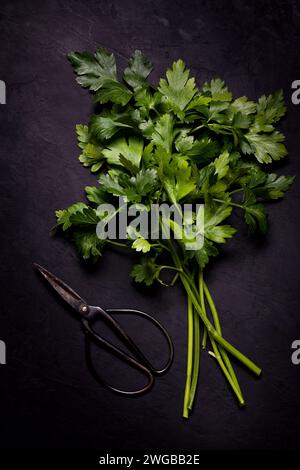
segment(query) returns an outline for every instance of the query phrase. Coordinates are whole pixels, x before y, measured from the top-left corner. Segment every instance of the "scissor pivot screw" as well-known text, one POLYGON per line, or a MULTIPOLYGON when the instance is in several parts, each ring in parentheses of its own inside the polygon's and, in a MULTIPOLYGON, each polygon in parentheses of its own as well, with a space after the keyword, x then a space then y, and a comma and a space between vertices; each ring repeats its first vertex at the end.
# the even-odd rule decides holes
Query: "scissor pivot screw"
POLYGON ((85 305, 81 307, 81 311, 85 313, 88 311, 88 307, 85 305))

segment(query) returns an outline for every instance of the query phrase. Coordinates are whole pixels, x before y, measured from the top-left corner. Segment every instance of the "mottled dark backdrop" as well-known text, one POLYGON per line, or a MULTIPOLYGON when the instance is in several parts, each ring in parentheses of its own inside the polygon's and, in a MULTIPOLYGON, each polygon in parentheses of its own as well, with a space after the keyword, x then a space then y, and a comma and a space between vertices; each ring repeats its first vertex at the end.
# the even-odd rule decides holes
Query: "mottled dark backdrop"
MULTIPOLYGON (((120 67, 124 67, 127 59, 135 48, 143 49, 155 65, 154 82, 174 59, 184 58, 199 82, 215 76, 222 76, 236 95, 246 94, 253 99, 282 87, 288 103, 288 116, 281 126, 286 135, 289 157, 280 169, 285 173, 300 173, 299 145, 300 108, 291 104, 291 81, 300 78, 299 56, 300 40, 300 6, 298 1, 137 1, 96 1, 78 0, 10 1, 2 0, 0 4, 0 78, 7 83, 7 106, 0 106, 1 271, 0 338, 7 343, 7 366, 0 366, 0 448, 79 448, 139 450, 153 449, 194 450, 218 448, 227 449, 258 448, 293 448, 299 444, 300 412, 300 368, 291 364, 291 342, 300 338, 299 285, 300 223, 299 179, 284 202, 270 205, 270 231, 265 242, 251 241, 243 228, 234 241, 230 242, 208 273, 208 280, 222 315, 225 336, 263 367, 263 376, 259 381, 239 367, 238 373, 247 399, 247 408, 239 410, 218 369, 207 356, 203 362, 199 393, 193 416, 188 423, 181 418, 186 356, 186 325, 185 298, 180 288, 166 289, 158 287, 149 292, 135 287, 129 277, 132 260, 126 255, 115 252, 105 255, 100 266, 92 271, 80 263, 72 247, 60 240, 48 237, 54 210, 83 198, 82 186, 93 182, 93 177, 78 162, 74 128, 76 123, 87 121, 92 105, 89 95, 76 84, 65 54, 72 50, 92 50, 101 44, 114 52, 120 67), (83 354, 83 339, 80 327, 45 288, 32 269, 33 259, 49 267, 66 279, 92 302, 107 306, 112 305, 135 306, 154 313, 164 322, 175 340, 176 356, 172 369, 146 397, 133 400, 119 398, 100 388, 86 370, 83 354)), ((146 338, 144 343, 151 348, 151 341, 146 338)))

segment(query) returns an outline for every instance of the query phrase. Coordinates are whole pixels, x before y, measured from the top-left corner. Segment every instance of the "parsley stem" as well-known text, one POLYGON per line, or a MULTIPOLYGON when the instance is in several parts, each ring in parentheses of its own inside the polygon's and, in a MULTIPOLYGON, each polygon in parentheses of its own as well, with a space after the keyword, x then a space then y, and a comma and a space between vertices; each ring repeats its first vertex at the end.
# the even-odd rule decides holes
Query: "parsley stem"
POLYGON ((223 361, 218 350, 218 347, 215 342, 235 357, 253 372, 257 375, 261 375, 261 369, 254 363, 219 334, 207 317, 198 300, 198 293, 193 280, 189 274, 184 269, 178 254, 171 240, 168 240, 168 242, 175 266, 181 271, 180 278, 188 296, 192 302, 194 307, 208 331, 209 338, 214 340, 212 343, 214 353, 222 370, 235 393, 241 404, 244 404, 244 400, 236 386, 223 361))
POLYGON ((224 363, 224 362, 219 351, 219 349, 215 341, 210 337, 210 338, 214 353, 214 355, 221 369, 230 385, 233 390, 239 401, 240 405, 244 405, 244 400, 240 392, 237 387, 224 363))
POLYGON ((171 241, 169 241, 169 245, 171 250, 174 262, 177 267, 182 270, 180 277, 184 287, 187 293, 191 298, 195 309, 206 327, 208 331, 208 334, 212 336, 216 341, 219 344, 231 354, 235 357, 253 372, 257 375, 261 375, 261 369, 254 363, 232 345, 219 334, 215 329, 212 324, 209 320, 205 315, 197 298, 197 291, 194 285, 193 281, 184 270, 177 253, 173 246, 171 241))
MULTIPOLYGON (((257 375, 261 375, 261 369, 249 359, 242 353, 226 340, 219 334, 217 332, 213 327, 211 323, 208 319, 204 318, 204 323, 208 330, 208 334, 214 338, 219 345, 223 346, 226 350, 240 361, 253 372, 257 375)), ((200 311, 203 317, 203 313, 198 303, 192 293, 192 299, 196 309, 201 317, 200 311)), ((188 291, 190 290, 188 287, 188 291)))
POLYGON ((229 191, 229 195, 230 195, 240 192, 244 191, 244 188, 239 188, 234 190, 233 189, 230 193, 229 191))
POLYGON ((162 265, 164 266, 160 266, 157 272, 158 273, 157 280, 158 282, 164 286, 172 286, 176 281, 179 275, 179 271, 180 272, 182 271, 174 266, 162 265), (163 269, 174 271, 176 271, 176 273, 170 284, 168 284, 161 279, 159 277, 162 270, 165 270, 163 269))
POLYGON ((169 253, 170 251, 169 247, 160 241, 159 241, 154 245, 155 244, 150 245, 153 247, 154 246, 159 246, 164 249, 168 251, 169 253))
POLYGON ((201 318, 207 329, 209 334, 215 339, 217 343, 224 347, 227 351, 235 357, 253 372, 257 375, 261 375, 261 369, 249 359, 226 340, 220 335, 217 332, 211 323, 208 319, 204 314, 198 301, 184 275, 181 275, 181 279, 186 291, 191 298, 195 308, 201 318))
POLYGON ((162 245, 164 249, 165 247, 160 243, 150 243, 150 244, 152 248, 155 247, 162 247, 162 245))
POLYGON ((244 206, 243 205, 232 202, 222 200, 217 198, 213 198, 214 201, 217 202, 221 203, 235 207, 242 209, 244 209, 244 206))
POLYGON ((131 248, 126 242, 122 243, 123 242, 119 242, 112 240, 108 240, 107 238, 106 243, 112 244, 111 245, 124 248, 124 247, 129 248, 131 248))
POLYGON ((202 344, 202 349, 204 350, 206 349, 207 341, 207 330, 205 326, 204 327, 203 331, 202 344))
POLYGON ((165 265, 161 265, 163 266, 160 266, 160 270, 165 269, 177 271, 178 273, 183 271, 182 270, 181 268, 178 268, 174 266, 165 265))
POLYGON ((190 391, 191 387, 191 382, 193 362, 193 341, 194 337, 193 324, 193 305, 191 300, 188 295, 188 342, 187 361, 187 365, 186 380, 184 398, 183 413, 183 417, 188 418, 189 412, 190 391))
MULTIPOLYGON (((205 294, 206 299, 207 299, 214 322, 216 330, 221 336, 222 333, 218 315, 216 308, 210 293, 206 284, 203 280, 203 272, 201 273, 203 290, 205 294)), ((240 402, 241 405, 244 404, 244 401, 236 375, 229 358, 226 351, 222 348, 220 348, 220 352, 229 373, 242 399, 240 402)))
POLYGON ((201 352, 200 345, 200 319, 199 315, 195 312, 193 312, 194 326, 194 356, 193 365, 192 380, 189 400, 188 407, 191 411, 193 405, 197 388, 198 380, 199 376, 200 358, 200 350, 201 352))
MULTIPOLYGON (((215 341, 209 333, 210 341, 212 345, 214 353, 213 354, 226 378, 231 386, 237 397, 241 405, 244 404, 244 400, 241 394, 234 372, 231 374, 227 365, 229 361, 226 352, 222 348, 217 346, 215 341)), ((205 285, 203 279, 203 271, 200 271, 199 280, 200 302, 203 311, 206 317, 207 315, 204 296, 205 290, 205 285)), ((215 310, 213 317, 216 329, 221 335, 221 331, 218 317, 215 310)))
POLYGON ((158 118, 159 116, 160 118, 160 114, 159 113, 154 106, 150 106, 150 110, 153 110, 158 118))
POLYGON ((174 286, 179 276, 179 272, 177 271, 170 284, 170 286, 174 286))
POLYGON ((198 126, 197 127, 192 129, 192 132, 195 132, 207 126, 204 124, 198 126))
MULTIPOLYGON (((199 288, 200 302, 203 309, 204 310, 205 305, 204 296, 204 292, 202 287, 203 273, 204 272, 200 271, 199 278, 199 288)), ((204 329, 202 343, 202 349, 206 349, 207 339, 207 329, 204 325, 204 329)))

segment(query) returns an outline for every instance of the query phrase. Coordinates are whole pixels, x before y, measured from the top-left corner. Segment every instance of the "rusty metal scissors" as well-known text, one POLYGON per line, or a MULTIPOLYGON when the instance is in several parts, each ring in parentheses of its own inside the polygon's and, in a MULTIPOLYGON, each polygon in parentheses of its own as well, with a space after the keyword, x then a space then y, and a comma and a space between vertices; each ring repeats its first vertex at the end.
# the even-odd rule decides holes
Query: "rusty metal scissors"
POLYGON ((147 313, 137 310, 132 309, 116 308, 103 309, 98 306, 91 306, 85 301, 70 287, 60 279, 50 272, 34 262, 34 266, 55 290, 66 303, 76 311, 86 334, 86 358, 89 369, 95 378, 103 385, 109 389, 119 394, 129 396, 136 396, 144 393, 151 389, 154 383, 154 377, 166 373, 172 364, 174 354, 173 343, 167 331, 157 320, 147 313), (137 315, 143 317, 151 322, 158 328, 165 338, 168 344, 169 354, 166 364, 163 368, 159 369, 154 368, 136 344, 116 320, 112 317, 111 313, 115 314, 122 313, 137 315), (142 387, 136 390, 123 390, 107 383, 107 382, 100 377, 93 364, 91 357, 91 343, 92 341, 142 373, 147 376, 148 382, 142 387), (104 320, 113 332, 119 337, 122 342, 133 355, 128 354, 117 346, 100 335, 95 330, 93 326, 97 320, 104 320))

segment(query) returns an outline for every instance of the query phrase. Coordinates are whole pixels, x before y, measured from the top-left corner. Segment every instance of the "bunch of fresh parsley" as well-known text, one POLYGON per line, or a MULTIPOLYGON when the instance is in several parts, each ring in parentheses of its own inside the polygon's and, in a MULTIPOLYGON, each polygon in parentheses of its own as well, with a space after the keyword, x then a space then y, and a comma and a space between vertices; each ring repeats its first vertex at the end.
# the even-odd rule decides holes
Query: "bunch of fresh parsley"
MULTIPOLYGON (((257 103, 249 100, 244 96, 234 99, 222 80, 214 79, 198 88, 182 60, 175 61, 156 87, 147 81, 153 66, 140 51, 135 51, 123 73, 122 78, 118 77, 114 55, 100 47, 95 53, 70 53, 68 57, 77 76, 77 83, 91 91, 100 111, 92 115, 89 124, 76 126, 78 142, 81 152, 79 160, 95 174, 97 182, 95 186, 85 188, 87 203, 79 202, 56 212, 57 226, 73 240, 80 255, 85 259, 98 260, 105 246, 116 245, 126 246, 141 253, 140 262, 133 267, 132 276, 136 282, 143 282, 149 286, 156 280, 164 284, 161 271, 170 269, 174 276, 172 284, 179 278, 187 294, 188 304, 188 354, 183 416, 187 418, 192 407, 197 386, 201 346, 205 350, 208 340, 211 348, 209 352, 218 363, 240 404, 244 404, 244 398, 228 355, 233 355, 256 374, 260 375, 260 369, 227 341, 223 338, 217 311, 207 286, 203 279, 203 272, 210 259, 219 253, 218 246, 234 236, 236 229, 226 221, 234 209, 241 213, 251 232, 258 230, 265 233, 267 229, 267 216, 264 202, 281 198, 294 181, 292 176, 280 176, 268 170, 268 164, 281 159, 287 154, 283 135, 274 126, 286 112, 282 90, 270 96, 262 96, 257 103), (133 240, 128 229, 128 239, 115 241, 98 239, 95 228, 101 215, 97 210, 98 204, 113 203, 120 195, 130 204, 142 204, 150 209, 151 205, 166 202, 179 206, 185 203, 204 203, 204 245, 196 250, 187 250, 187 239, 161 239, 153 241, 138 234, 138 238, 133 240), (170 261, 165 265, 166 254, 170 261)), ((173 221, 170 225, 173 234, 178 229, 173 221)))

